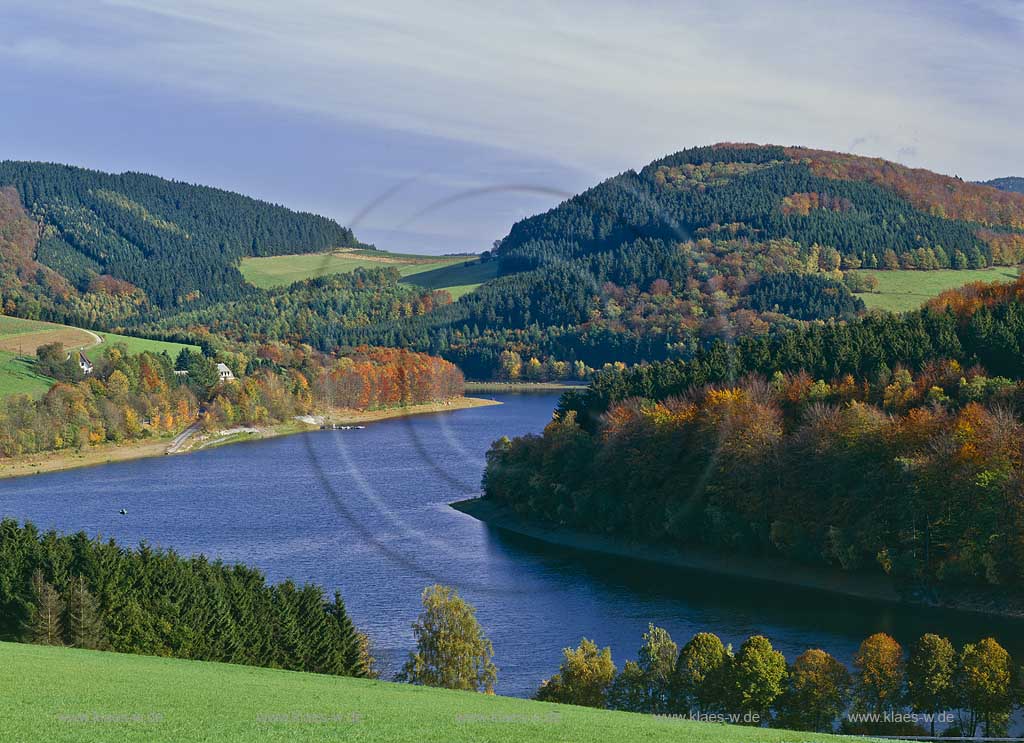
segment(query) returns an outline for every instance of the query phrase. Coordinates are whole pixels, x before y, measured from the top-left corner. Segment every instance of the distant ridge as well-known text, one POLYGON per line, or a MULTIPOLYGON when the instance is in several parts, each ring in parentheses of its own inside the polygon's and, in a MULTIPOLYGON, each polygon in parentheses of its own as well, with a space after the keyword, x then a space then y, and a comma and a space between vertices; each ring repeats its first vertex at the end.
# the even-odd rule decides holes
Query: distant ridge
MULTIPOLYGON (((134 172, 115 174, 51 163, 0 161, 0 189, 14 190, 31 220, 39 226, 38 243, 27 252, 46 270, 55 272, 79 292, 100 290, 125 295, 139 288, 153 305, 165 307, 202 300, 237 298, 249 290, 237 267, 241 257, 324 251, 336 247, 364 247, 349 229, 326 217, 300 212, 221 189, 190 184, 134 172)), ((11 215, 19 210, 10 204, 11 215)), ((0 219, 0 233, 6 225, 0 219)))
POLYGON ((1008 192, 1024 194, 1024 178, 1020 177, 1003 177, 984 182, 982 184, 1008 192))

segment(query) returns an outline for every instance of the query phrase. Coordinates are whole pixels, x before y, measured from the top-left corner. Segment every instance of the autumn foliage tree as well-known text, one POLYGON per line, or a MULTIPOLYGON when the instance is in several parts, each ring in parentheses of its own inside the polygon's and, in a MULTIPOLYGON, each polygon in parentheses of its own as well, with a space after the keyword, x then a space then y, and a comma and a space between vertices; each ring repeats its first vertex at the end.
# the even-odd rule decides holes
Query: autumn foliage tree
POLYGON ((911 649, 906 671, 907 697, 912 708, 916 711, 930 716, 930 735, 935 736, 935 719, 940 711, 953 706, 955 690, 954 686, 957 658, 955 650, 949 640, 934 634, 924 634, 911 649))
POLYGON ((929 723, 933 734, 974 736, 980 727, 985 736, 1005 735, 1014 703, 1014 665, 1008 653, 992 637, 966 645, 958 655, 947 640, 929 633, 917 640, 905 665, 901 645, 883 632, 866 638, 853 658, 853 674, 837 659, 822 649, 807 649, 789 665, 766 637, 755 635, 746 640, 735 655, 714 633, 699 632, 675 654, 675 644, 667 631, 651 624, 645 634, 637 660, 628 660, 616 675, 609 650, 585 638, 576 649, 566 648, 559 671, 540 686, 535 699, 634 712, 685 716, 697 720, 823 732, 841 731, 850 734, 923 735, 922 724, 929 723), (958 719, 958 724, 939 730, 937 723, 948 723, 958 719))
POLYGON ((422 596, 423 609, 413 626, 416 647, 398 676, 398 680, 420 685, 492 693, 497 677, 497 668, 492 661, 493 648, 476 619, 474 608, 464 600, 450 587, 434 585, 424 589, 422 596))
POLYGON ((829 732, 833 731, 834 721, 847 708, 851 677, 846 667, 827 652, 820 649, 809 649, 796 658, 790 667, 784 691, 778 701, 777 721, 780 727, 802 730, 829 732))
POLYGON ((900 703, 906 671, 902 648, 889 634, 877 633, 864 640, 853 659, 856 670, 854 678, 854 702, 857 709, 875 714, 880 716, 895 709, 900 703))
POLYGON ((577 648, 567 648, 563 650, 563 660, 557 673, 542 683, 535 695, 535 699, 540 700, 581 706, 603 708, 607 704, 609 689, 615 679, 617 670, 612 659, 610 648, 599 649, 593 641, 583 638, 577 648))
POLYGON ((956 674, 957 701, 960 708, 961 733, 972 738, 980 725, 986 737, 1006 736, 1010 713, 1013 703, 1012 685, 1013 669, 1009 654, 994 638, 986 638, 978 642, 965 645, 958 658, 956 674))

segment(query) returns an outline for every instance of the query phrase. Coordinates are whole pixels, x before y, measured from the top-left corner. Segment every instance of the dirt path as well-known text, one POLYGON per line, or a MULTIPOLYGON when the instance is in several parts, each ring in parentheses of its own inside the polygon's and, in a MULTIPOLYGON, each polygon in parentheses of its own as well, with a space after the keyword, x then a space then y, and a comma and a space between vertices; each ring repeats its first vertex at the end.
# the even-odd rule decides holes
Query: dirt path
POLYGON ((105 341, 101 336, 94 332, 90 330, 82 328, 81 330, 91 336, 95 341, 91 344, 82 348, 92 348, 101 344, 105 341))
POLYGON ((173 439, 166 450, 166 454, 177 454, 187 442, 197 433, 201 430, 201 424, 197 421, 184 430, 173 439))

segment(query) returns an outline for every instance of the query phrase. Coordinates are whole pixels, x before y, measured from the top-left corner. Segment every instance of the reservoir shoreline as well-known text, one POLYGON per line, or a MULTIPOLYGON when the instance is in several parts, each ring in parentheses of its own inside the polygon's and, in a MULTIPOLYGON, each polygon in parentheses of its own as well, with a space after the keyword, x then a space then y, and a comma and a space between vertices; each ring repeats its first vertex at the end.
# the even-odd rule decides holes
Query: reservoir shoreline
POLYGON ((208 447, 193 457, 164 456, 0 481, 4 516, 39 528, 174 550, 177 554, 254 565, 272 582, 315 583, 341 592, 354 622, 374 640, 375 654, 385 675, 399 671, 414 643, 411 625, 420 611, 423 588, 437 582, 454 587, 477 611, 501 669, 498 693, 529 697, 557 666, 563 650, 588 636, 611 648, 617 659, 633 658, 650 621, 682 640, 708 630, 737 647, 749 636, 762 633, 790 660, 811 647, 822 647, 848 666, 865 636, 885 631, 906 646, 926 632, 938 632, 959 646, 991 635, 1016 656, 1024 657, 1021 622, 875 602, 692 571, 563 547, 490 527, 449 507, 450 502, 478 495, 488 445, 502 436, 520 436, 539 431, 549 422, 558 393, 495 395, 502 405, 469 408, 454 415, 417 415, 376 422, 360 431, 316 431, 318 435, 278 436, 244 445, 208 447))
POLYGON ((452 508, 497 529, 549 544, 581 551, 645 562, 732 579, 755 582, 822 594, 839 595, 854 599, 897 606, 916 607, 1015 621, 1024 619, 1024 610, 1011 598, 981 589, 965 589, 956 596, 921 590, 902 590, 882 576, 843 573, 837 570, 796 564, 779 558, 723 555, 701 550, 681 550, 669 546, 636 543, 624 539, 559 527, 523 517, 505 508, 478 497, 451 503, 452 508))
MULTIPOLYGON (((197 435, 189 445, 173 452, 168 449, 182 432, 169 436, 121 444, 109 444, 89 447, 81 450, 51 451, 0 460, 0 479, 8 479, 167 455, 175 456, 240 442, 273 438, 318 430, 318 425, 292 420, 279 423, 256 427, 248 427, 197 435)), ((501 404, 497 401, 465 396, 449 400, 399 407, 370 410, 340 410, 316 413, 329 425, 346 426, 430 414, 501 404)))

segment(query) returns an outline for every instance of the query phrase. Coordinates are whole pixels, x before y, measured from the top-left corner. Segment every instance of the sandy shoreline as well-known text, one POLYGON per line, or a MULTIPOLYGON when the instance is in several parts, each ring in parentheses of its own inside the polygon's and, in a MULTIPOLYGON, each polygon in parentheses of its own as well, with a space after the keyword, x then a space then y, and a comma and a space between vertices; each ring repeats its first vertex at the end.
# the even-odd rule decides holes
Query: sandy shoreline
MULTIPOLYGON (((166 455, 174 437, 167 437, 123 444, 113 444, 87 448, 80 451, 54 451, 7 459, 0 459, 0 479, 12 478, 166 455)), ((331 413, 321 413, 326 423, 340 425, 358 425, 383 420, 500 404, 496 401, 462 396, 448 401, 376 410, 338 410, 331 413)), ((245 428, 245 435, 221 434, 216 433, 197 436, 173 456, 201 450, 204 446, 219 446, 244 441, 271 438, 316 430, 320 426, 296 421, 289 421, 255 429, 245 428)))

